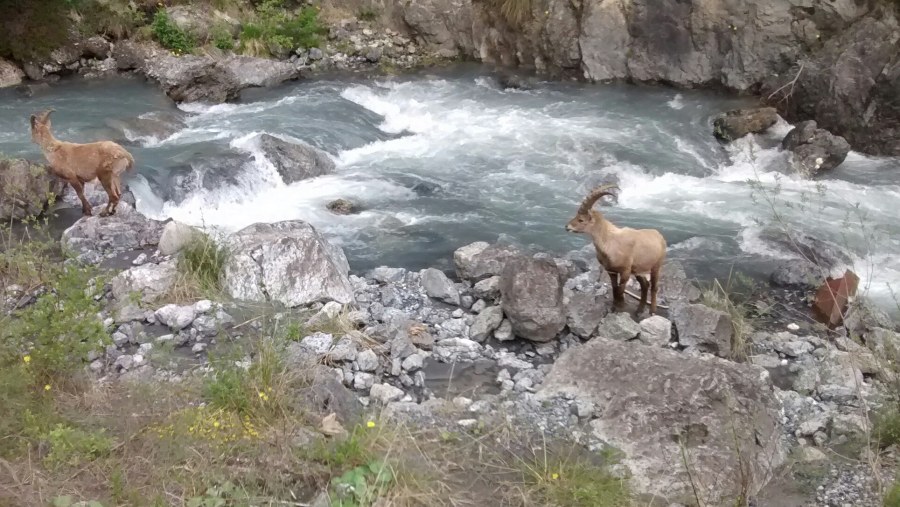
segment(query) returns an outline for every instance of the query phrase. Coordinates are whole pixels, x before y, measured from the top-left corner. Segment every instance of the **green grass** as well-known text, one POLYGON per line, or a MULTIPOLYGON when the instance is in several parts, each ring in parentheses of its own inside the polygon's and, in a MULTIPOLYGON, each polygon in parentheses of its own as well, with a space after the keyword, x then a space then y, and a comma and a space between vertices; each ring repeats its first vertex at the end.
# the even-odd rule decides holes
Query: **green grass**
POLYGON ((166 299, 181 303, 207 299, 219 300, 223 299, 222 279, 225 265, 229 257, 228 249, 207 234, 198 232, 182 249, 178 255, 177 265, 178 277, 166 299))
POLYGON ((886 493, 883 500, 883 507, 900 507, 900 480, 895 479, 894 483, 891 486, 886 493))
POLYGON ((749 351, 747 340, 752 332, 745 305, 741 302, 744 295, 738 287, 750 283, 743 276, 729 277, 728 281, 724 287, 718 279, 714 280, 708 287, 701 292, 701 302, 705 305, 728 314, 731 320, 732 330, 732 342, 729 357, 736 361, 744 361, 749 351))

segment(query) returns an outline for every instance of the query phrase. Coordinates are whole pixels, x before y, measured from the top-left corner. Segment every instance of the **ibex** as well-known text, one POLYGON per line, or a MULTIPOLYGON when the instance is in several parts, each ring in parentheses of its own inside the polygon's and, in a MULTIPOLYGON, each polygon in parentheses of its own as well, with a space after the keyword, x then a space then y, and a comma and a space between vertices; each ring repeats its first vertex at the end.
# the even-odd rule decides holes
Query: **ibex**
POLYGON ((109 198, 107 206, 100 216, 114 215, 121 195, 120 184, 120 174, 134 167, 134 158, 125 148, 111 141, 105 141, 83 144, 71 143, 57 140, 51 132, 50 114, 55 110, 51 109, 30 116, 32 141, 40 146, 53 174, 69 183, 75 191, 82 204, 82 212, 86 217, 92 214, 91 206, 84 194, 84 184, 98 178, 109 198))
POLYGON ((657 309, 657 299, 660 271, 666 255, 667 244, 661 233, 653 229, 643 229, 619 228, 605 218, 602 213, 592 210, 593 205, 605 195, 614 195, 609 191, 618 187, 611 184, 604 184, 591 191, 581 204, 575 217, 566 225, 568 232, 589 234, 592 238, 600 265, 606 270, 610 277, 613 290, 614 301, 617 306, 623 304, 626 286, 632 275, 636 277, 641 287, 640 303, 637 312, 641 313, 646 306, 648 287, 650 292, 650 314, 655 314, 657 309), (643 275, 650 273, 649 283, 643 275))

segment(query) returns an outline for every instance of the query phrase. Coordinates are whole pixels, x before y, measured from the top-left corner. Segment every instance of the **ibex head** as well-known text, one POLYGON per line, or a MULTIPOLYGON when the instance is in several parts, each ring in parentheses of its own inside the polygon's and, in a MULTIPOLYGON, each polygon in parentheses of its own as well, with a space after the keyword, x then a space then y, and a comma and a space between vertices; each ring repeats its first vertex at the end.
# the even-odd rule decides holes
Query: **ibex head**
POLYGON ((592 210, 592 208, 599 199, 606 195, 614 195, 610 190, 619 188, 614 184, 603 184, 591 191, 581 204, 574 218, 567 223, 566 228, 567 231, 575 233, 585 233, 598 221, 603 219, 602 213, 592 210))
POLYGON ((54 111, 54 109, 49 109, 36 114, 32 114, 30 118, 31 132, 33 143, 40 144, 49 137, 51 124, 50 116, 54 111))

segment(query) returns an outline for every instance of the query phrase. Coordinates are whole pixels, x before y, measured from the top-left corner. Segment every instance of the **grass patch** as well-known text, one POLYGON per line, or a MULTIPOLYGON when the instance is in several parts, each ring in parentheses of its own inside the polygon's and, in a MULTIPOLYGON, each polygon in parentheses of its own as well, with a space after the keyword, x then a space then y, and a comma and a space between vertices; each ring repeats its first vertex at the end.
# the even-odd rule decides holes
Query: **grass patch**
POLYGON ((736 361, 745 361, 749 352, 749 345, 747 340, 752 333, 752 329, 748 317, 748 309, 743 301, 744 293, 737 287, 742 286, 752 287, 751 282, 743 277, 730 277, 725 286, 717 279, 701 292, 701 302, 705 305, 728 314, 731 320, 732 332, 732 338, 731 349, 729 357, 736 361))
POLYGON ((209 235, 198 231, 179 253, 177 263, 178 277, 166 299, 181 303, 194 302, 203 299, 221 300, 223 296, 222 281, 225 265, 229 257, 229 253, 227 247, 219 243, 209 235))
POLYGON ((376 21, 380 15, 376 9, 372 7, 362 7, 357 13, 356 17, 360 20, 370 22, 376 21))
POLYGON ((884 495, 883 504, 884 507, 900 507, 900 480, 895 479, 895 480, 891 486, 884 495))
POLYGON ((180 55, 190 53, 196 46, 196 42, 192 35, 178 27, 169 17, 165 9, 158 9, 155 15, 151 25, 154 38, 165 48, 169 50, 176 55, 180 55))
POLYGON ((510 25, 519 27, 532 17, 532 0, 487 0, 487 4, 494 10, 500 14, 510 25))
POLYGON ((134 35, 138 28, 147 24, 146 15, 132 3, 126 0, 68 0, 72 6, 78 29, 84 36, 105 35, 114 39, 122 39, 134 35))

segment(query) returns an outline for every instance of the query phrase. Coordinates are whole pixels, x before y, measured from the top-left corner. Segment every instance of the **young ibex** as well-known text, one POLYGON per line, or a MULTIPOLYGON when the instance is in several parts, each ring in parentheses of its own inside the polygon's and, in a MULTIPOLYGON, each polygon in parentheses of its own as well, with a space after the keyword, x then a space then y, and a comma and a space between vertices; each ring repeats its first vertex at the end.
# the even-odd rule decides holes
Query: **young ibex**
POLYGON ((84 184, 98 178, 109 198, 107 206, 100 216, 114 215, 121 195, 120 182, 120 175, 134 166, 134 159, 130 153, 117 143, 105 141, 83 144, 78 144, 56 140, 51 131, 50 115, 54 110, 50 109, 30 117, 32 141, 40 146, 53 174, 69 183, 75 191, 82 204, 83 215, 90 216, 93 209, 84 194, 84 184))
POLYGON ((604 195, 614 195, 609 191, 618 187, 606 183, 594 189, 585 199, 579 208, 575 217, 565 226, 569 232, 589 234, 592 238, 600 265, 608 272, 611 280, 615 305, 621 305, 624 301, 625 288, 632 274, 636 276, 641 288, 640 303, 637 312, 641 313, 646 307, 648 284, 651 298, 650 313, 655 314, 657 307, 657 297, 660 271, 666 255, 667 244, 664 238, 657 230, 620 228, 605 219, 602 213, 592 210, 593 205, 604 195), (642 275, 650 273, 650 282, 642 275))

